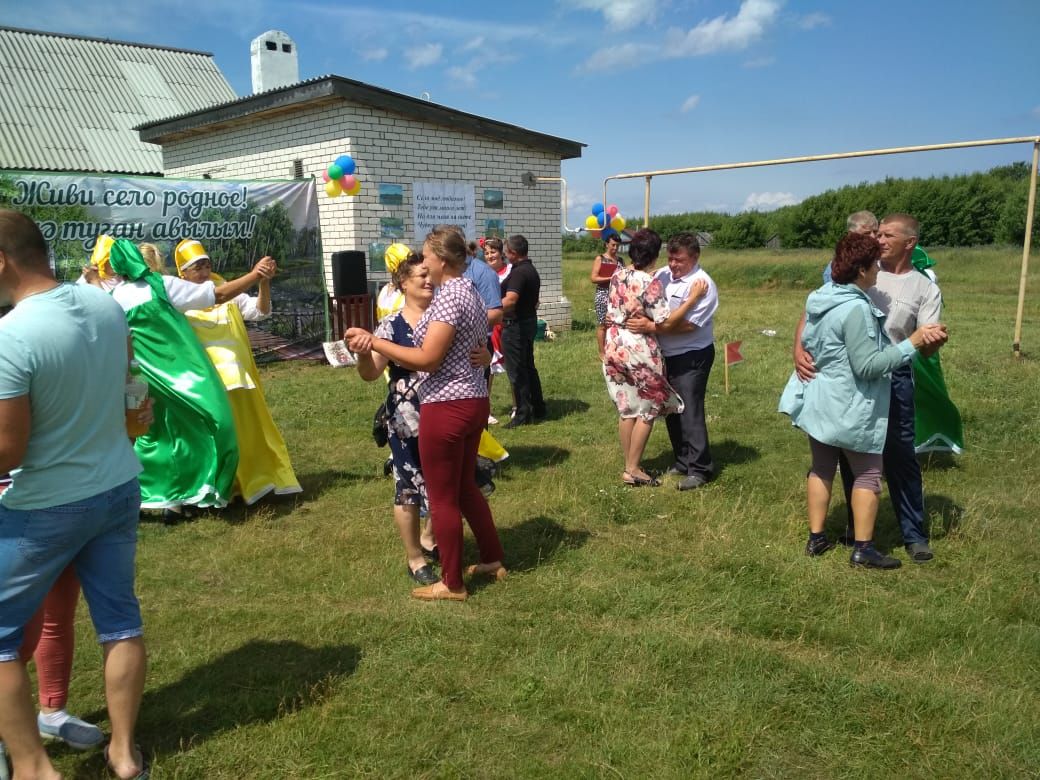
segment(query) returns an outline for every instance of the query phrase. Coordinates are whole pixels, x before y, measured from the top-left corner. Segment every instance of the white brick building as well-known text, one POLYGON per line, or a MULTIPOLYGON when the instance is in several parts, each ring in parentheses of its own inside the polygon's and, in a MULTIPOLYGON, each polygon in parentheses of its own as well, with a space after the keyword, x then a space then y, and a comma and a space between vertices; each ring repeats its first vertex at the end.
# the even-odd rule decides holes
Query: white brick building
MULTIPOLYGON (((340 250, 367 250, 371 243, 393 241, 380 237, 380 217, 404 217, 404 243, 413 244, 412 183, 426 181, 453 181, 474 185, 476 224, 481 231, 486 219, 504 219, 506 234, 522 233, 530 242, 530 254, 542 278, 540 316, 556 329, 571 327, 570 303, 562 294, 561 261, 561 207, 559 183, 532 183, 529 177, 560 177, 561 160, 580 157, 582 144, 469 114, 344 78, 328 76, 139 127, 141 140, 162 145, 165 173, 169 177, 258 178, 315 177, 320 188, 322 171, 339 155, 349 154, 356 160, 362 187, 360 196, 331 199, 319 191, 322 242, 330 288, 329 256, 340 250), (404 202, 401 206, 380 205, 378 184, 401 184, 404 202), (500 209, 484 208, 483 189, 501 190, 504 204, 500 209)), ((384 280, 386 274, 370 274, 369 279, 384 280)))

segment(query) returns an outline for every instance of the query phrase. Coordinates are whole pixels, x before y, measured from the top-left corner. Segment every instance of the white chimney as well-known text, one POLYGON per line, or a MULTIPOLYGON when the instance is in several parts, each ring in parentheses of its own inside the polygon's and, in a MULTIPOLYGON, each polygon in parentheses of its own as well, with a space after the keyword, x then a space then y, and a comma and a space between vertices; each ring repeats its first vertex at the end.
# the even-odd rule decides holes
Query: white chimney
POLYGON ((262 34, 253 40, 250 47, 251 55, 252 85, 254 94, 290 85, 299 82, 299 72, 296 46, 292 39, 282 31, 272 30, 262 34))

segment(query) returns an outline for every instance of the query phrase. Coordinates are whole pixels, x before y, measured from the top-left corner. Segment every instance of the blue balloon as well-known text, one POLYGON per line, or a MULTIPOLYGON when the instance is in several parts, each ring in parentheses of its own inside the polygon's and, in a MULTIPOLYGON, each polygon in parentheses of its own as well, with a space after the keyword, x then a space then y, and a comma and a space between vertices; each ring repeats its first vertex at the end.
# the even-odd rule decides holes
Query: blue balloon
POLYGON ((597 202, 592 205, 591 213, 596 216, 598 216, 604 212, 605 208, 603 204, 599 202, 597 202))
POLYGON ((602 228, 608 228, 611 220, 608 214, 604 211, 597 215, 599 223, 602 228))
POLYGON ((334 164, 340 167, 344 175, 351 175, 355 173, 356 169, 356 163, 350 155, 342 155, 337 157, 334 164))

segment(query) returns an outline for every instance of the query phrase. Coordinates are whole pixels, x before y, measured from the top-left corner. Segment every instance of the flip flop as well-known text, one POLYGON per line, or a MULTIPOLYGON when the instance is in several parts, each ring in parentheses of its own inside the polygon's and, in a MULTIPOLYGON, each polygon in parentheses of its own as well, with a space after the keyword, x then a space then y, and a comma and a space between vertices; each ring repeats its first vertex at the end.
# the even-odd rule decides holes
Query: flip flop
MULTIPOLYGON (((141 770, 136 774, 130 778, 124 778, 121 780, 148 780, 150 776, 150 767, 143 753, 138 745, 134 745, 135 750, 140 756, 141 770)), ((106 744, 103 751, 104 758, 109 774, 114 777, 120 778, 113 768, 109 760, 109 745, 106 744)))
POLYGON ((631 487, 658 487, 661 483, 656 477, 645 478, 634 475, 626 471, 624 473, 629 479, 622 478, 623 485, 624 484, 631 487))

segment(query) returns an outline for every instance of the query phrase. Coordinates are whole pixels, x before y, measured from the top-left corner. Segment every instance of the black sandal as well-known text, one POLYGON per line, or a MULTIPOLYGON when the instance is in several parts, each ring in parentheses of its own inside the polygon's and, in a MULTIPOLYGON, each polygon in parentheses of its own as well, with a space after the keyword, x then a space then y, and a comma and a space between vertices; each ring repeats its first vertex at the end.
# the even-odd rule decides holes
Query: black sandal
POLYGON ((632 487, 658 487, 661 483, 657 478, 653 477, 645 478, 634 475, 626 471, 622 473, 630 479, 622 479, 623 484, 632 487))
POLYGON ((428 561, 433 562, 440 562, 440 557, 439 550, 436 545, 430 549, 425 548, 420 545, 423 557, 428 561))
POLYGON ((409 565, 408 570, 409 575, 413 581, 423 586, 427 586, 432 585, 440 581, 440 579, 429 564, 427 564, 413 571, 409 565))

